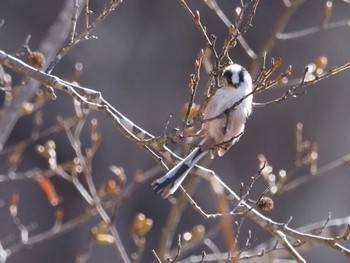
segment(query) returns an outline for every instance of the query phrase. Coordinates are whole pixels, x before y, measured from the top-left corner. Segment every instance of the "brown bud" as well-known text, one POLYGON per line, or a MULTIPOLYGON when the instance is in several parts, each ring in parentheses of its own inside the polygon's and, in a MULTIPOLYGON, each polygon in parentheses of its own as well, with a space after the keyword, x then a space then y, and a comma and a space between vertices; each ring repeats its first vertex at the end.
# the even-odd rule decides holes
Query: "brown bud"
POLYGON ((202 238, 205 234, 205 227, 202 225, 197 225, 195 226, 191 229, 192 239, 197 239, 202 238))
POLYGON ((292 67, 290 64, 287 69, 286 69, 284 73, 286 76, 290 76, 292 73, 292 67))
POLYGON ((110 180, 106 183, 105 188, 105 192, 110 195, 118 195, 120 192, 121 191, 119 186, 118 186, 114 180, 110 180))
MULTIPOLYGON (((193 103, 191 106, 189 113, 189 119, 193 119, 194 117, 198 115, 200 107, 199 105, 193 103)), ((186 116, 188 110, 189 104, 187 103, 185 104, 184 104, 181 110, 181 116, 183 120, 187 117, 186 116)))
POLYGON ((113 244, 114 242, 114 237, 110 234, 97 234, 93 236, 96 243, 103 246, 108 246, 113 244))
POLYGON ((62 222, 64 215, 63 209, 61 208, 57 208, 59 209, 56 209, 54 213, 54 217, 56 222, 62 222))
POLYGON ((102 138, 101 133, 98 132, 98 123, 97 119, 93 118, 91 121, 90 129, 91 133, 90 135, 91 139, 92 142, 96 144, 99 144, 101 142, 102 138))
POLYGON ((321 69, 323 70, 327 67, 328 63, 328 58, 325 56, 321 56, 317 58, 315 62, 316 66, 317 69, 321 69))
POLYGON ((32 113, 34 109, 34 107, 33 103, 27 102, 23 102, 21 106, 21 110, 24 115, 28 115, 32 113))
POLYGON ((229 34, 232 38, 232 36, 236 36, 237 32, 236 28, 232 25, 229 27, 229 34))
POLYGON ((258 205, 258 206, 261 210, 266 211, 270 211, 274 208, 274 204, 273 200, 269 197, 263 197, 259 200, 258 205))
POLYGON ((132 227, 132 232, 140 236, 143 236, 149 232, 153 225, 153 220, 145 217, 145 215, 141 213, 138 213, 133 220, 132 227))
POLYGON ((16 217, 18 212, 18 208, 19 200, 20 198, 18 193, 14 193, 11 195, 10 204, 10 208, 9 206, 10 213, 12 217, 16 217))
POLYGON ((91 231, 93 235, 102 234, 108 234, 110 229, 109 223, 108 225, 106 222, 102 221, 100 222, 95 226, 91 229, 91 231))
POLYGON ((272 62, 271 65, 272 63, 272 68, 275 70, 276 69, 282 64, 282 60, 280 59, 272 59, 271 62, 272 62))
POLYGON ((46 60, 44 56, 41 52, 37 51, 32 51, 34 52, 30 52, 29 57, 28 55, 29 63, 30 65, 38 69, 43 68, 45 66, 46 62, 46 60))
POLYGON ((119 180, 121 184, 125 184, 127 179, 127 176, 126 176, 124 168, 120 167, 121 166, 111 165, 109 168, 117 177, 119 180))
POLYGON ((144 174, 142 170, 141 169, 137 169, 134 176, 134 179, 136 183, 140 183, 142 182, 144 178, 144 174))
POLYGON ((224 40, 224 44, 223 44, 225 48, 228 44, 229 46, 229 39, 225 38, 224 40))
POLYGON ((196 10, 196 14, 195 12, 194 17, 195 21, 198 21, 196 22, 200 21, 200 14, 198 10, 196 10))

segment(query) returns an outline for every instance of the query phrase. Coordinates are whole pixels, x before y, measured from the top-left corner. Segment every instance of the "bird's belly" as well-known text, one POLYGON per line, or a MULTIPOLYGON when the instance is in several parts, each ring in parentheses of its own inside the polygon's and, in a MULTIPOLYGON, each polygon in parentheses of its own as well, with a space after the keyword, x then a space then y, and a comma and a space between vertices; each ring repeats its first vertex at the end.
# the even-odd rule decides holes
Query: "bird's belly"
POLYGON ((221 143, 230 141, 235 142, 244 129, 245 119, 242 118, 238 112, 232 112, 229 117, 225 115, 217 119, 212 120, 204 125, 204 129, 206 133, 206 137, 216 145, 221 143))

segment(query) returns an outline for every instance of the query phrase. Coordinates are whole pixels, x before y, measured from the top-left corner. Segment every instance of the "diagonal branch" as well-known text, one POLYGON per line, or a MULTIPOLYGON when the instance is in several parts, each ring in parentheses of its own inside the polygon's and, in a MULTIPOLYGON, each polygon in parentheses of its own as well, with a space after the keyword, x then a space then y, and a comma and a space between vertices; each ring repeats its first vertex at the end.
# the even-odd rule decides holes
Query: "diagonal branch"
MULTIPOLYGON (((51 61, 68 36, 71 29, 71 21, 66 17, 70 17, 73 12, 74 7, 71 0, 66 0, 63 8, 57 17, 58 17, 57 21, 51 26, 46 36, 40 45, 38 50, 43 54, 47 61, 51 61)), ((30 101, 39 87, 40 83, 34 80, 30 80, 26 87, 19 92, 14 98, 10 104, 5 106, 2 110, 2 116, 0 119, 0 150, 3 148, 13 128, 19 119, 22 115, 22 111, 21 106, 25 101, 30 101)), ((79 0, 79 3, 82 5, 85 0, 79 0)))
MULTIPOLYGON (((182 159, 164 145, 158 143, 157 140, 150 140, 156 138, 153 135, 136 125, 117 110, 103 98, 100 92, 76 85, 72 84, 57 77, 34 68, 20 60, 0 50, 0 63, 23 75, 31 77, 54 89, 63 91, 68 94, 81 103, 84 107, 105 112, 116 126, 123 132, 125 136, 141 148, 146 150, 164 169, 168 169, 163 159, 173 163, 177 160, 181 160, 182 159), (150 147, 156 149, 159 155, 154 151, 150 147), (148 140, 150 142, 144 143, 143 141, 148 140)), ((195 166, 194 172, 203 177, 208 179, 213 173, 211 170, 199 166, 195 166)))
MULTIPOLYGON (((103 111, 111 118, 114 124, 124 132, 126 136, 142 148, 146 149, 151 156, 163 164, 163 157, 170 162, 180 159, 172 151, 165 146, 160 144, 153 140, 146 146, 141 140, 155 138, 151 134, 135 125, 107 102, 105 101, 100 93, 93 90, 74 85, 62 80, 55 76, 43 72, 31 67, 24 63, 0 50, 0 62, 10 68, 24 75, 30 76, 55 89, 61 90, 69 94, 74 98, 82 102, 83 106, 93 109, 103 111), (160 156, 148 148, 151 146, 158 152, 160 156)), ((214 172, 199 166, 192 171, 202 176, 207 180, 220 184, 231 197, 237 202, 241 202, 242 206, 250 212, 247 215, 257 224, 266 231, 273 233, 277 231, 281 231, 287 236, 312 244, 321 245, 332 248, 340 252, 348 258, 350 258, 350 250, 341 245, 339 238, 326 237, 310 234, 303 233, 296 230, 292 229, 285 224, 276 222, 265 216, 260 213, 251 206, 245 202, 240 201, 239 196, 218 177, 214 172)), ((332 70, 324 76, 324 78, 348 68, 343 66, 332 70)), ((322 79, 316 79, 312 82, 320 81, 322 79)), ((311 81, 306 84, 310 84, 311 81)))

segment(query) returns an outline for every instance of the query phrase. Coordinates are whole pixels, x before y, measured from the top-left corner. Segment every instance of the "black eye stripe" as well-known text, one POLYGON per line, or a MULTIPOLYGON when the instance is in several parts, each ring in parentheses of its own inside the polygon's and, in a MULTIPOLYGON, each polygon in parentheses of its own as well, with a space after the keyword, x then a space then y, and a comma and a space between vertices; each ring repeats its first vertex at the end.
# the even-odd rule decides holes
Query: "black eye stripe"
POLYGON ((229 84, 232 84, 232 75, 233 75, 232 71, 228 70, 227 69, 224 73, 224 76, 229 84))
POLYGON ((232 72, 234 71, 227 69, 227 70, 223 72, 223 76, 225 77, 228 84, 232 85, 237 88, 238 88, 239 84, 244 82, 245 69, 241 67, 239 71, 232 72), (234 82, 236 83, 233 83, 233 77, 234 77, 234 82), (238 76, 238 81, 236 84, 237 78, 238 76), (235 76, 233 76, 234 74, 235 76))

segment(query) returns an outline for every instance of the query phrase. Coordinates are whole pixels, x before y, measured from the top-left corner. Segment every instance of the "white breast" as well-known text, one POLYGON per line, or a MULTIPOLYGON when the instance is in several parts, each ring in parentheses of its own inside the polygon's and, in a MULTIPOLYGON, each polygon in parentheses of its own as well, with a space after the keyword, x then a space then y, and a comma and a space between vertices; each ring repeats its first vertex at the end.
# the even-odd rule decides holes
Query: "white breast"
MULTIPOLYGON (((242 133, 244 130, 245 123, 247 118, 251 113, 252 105, 252 98, 253 97, 249 96, 240 103, 235 110, 230 112, 229 116, 225 115, 221 117, 208 122, 204 123, 202 128, 205 133, 206 141, 210 141, 215 144, 219 144, 228 141, 242 133)), ((208 104, 204 113, 204 119, 212 118, 217 116, 223 113, 227 109, 231 108, 234 104, 244 96, 247 91, 238 89, 231 87, 224 87, 219 89, 211 99, 208 104)), ((238 140, 236 139, 232 141, 232 144, 238 140)))

